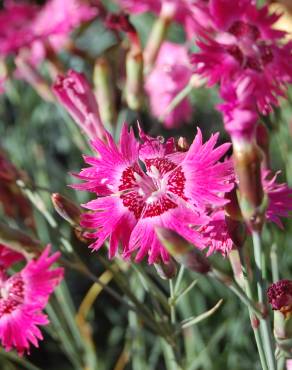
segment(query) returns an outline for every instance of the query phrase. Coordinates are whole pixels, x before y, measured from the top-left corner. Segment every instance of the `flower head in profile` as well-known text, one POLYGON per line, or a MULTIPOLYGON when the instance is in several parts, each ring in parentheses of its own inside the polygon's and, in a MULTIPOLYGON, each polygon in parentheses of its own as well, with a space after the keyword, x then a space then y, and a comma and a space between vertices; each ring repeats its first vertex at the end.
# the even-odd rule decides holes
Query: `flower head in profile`
POLYGON ((48 324, 47 316, 42 312, 51 294, 60 282, 63 276, 63 268, 57 268, 51 269, 52 264, 58 259, 60 253, 55 253, 50 256, 50 247, 47 247, 39 258, 28 262, 24 268, 18 272, 10 276, 7 274, 6 270, 2 268, 0 274, 1 295, 0 298, 0 337, 2 344, 6 351, 15 348, 21 356, 25 352, 29 352, 30 345, 38 346, 38 340, 43 339, 39 326, 48 324))
POLYGON ((207 256, 209 256, 215 252, 220 252, 225 258, 233 248, 233 242, 229 234, 229 232, 225 217, 225 213, 224 210, 219 210, 214 212, 210 215, 210 219, 208 223, 201 227, 200 231, 206 239, 206 245, 208 248, 207 256))
POLYGON ((281 311, 285 316, 291 314, 292 310, 292 281, 290 280, 281 280, 275 283, 274 283, 269 287, 267 292, 268 300, 271 305, 273 310, 281 311))
POLYGON ((279 173, 275 173, 274 177, 270 171, 263 171, 262 176, 263 188, 268 197, 268 207, 266 212, 266 216, 267 220, 276 224, 283 229, 283 225, 280 218, 283 217, 289 217, 292 211, 292 189, 288 187, 287 183, 277 183, 276 180, 279 173))
POLYGON ((192 74, 188 58, 188 54, 185 46, 169 42, 164 42, 161 47, 155 65, 153 69, 147 78, 145 88, 150 100, 150 106, 153 115, 158 118, 164 117, 163 122, 165 126, 171 128, 176 127, 189 120, 192 112, 192 108, 188 98, 183 99, 170 113, 167 113, 167 109, 169 105, 174 98, 188 83, 192 74))
POLYGON ((77 176, 86 183, 74 185, 75 189, 95 192, 98 198, 83 205, 92 212, 85 215, 82 222, 82 226, 94 230, 86 236, 96 239, 91 247, 97 251, 109 238, 109 256, 113 258, 117 253, 120 244, 123 258, 129 258, 132 254, 136 253, 135 261, 140 262, 147 254, 149 263, 155 263, 160 257, 165 262, 169 260, 169 255, 158 239, 154 227, 163 227, 174 231, 199 248, 204 248, 203 238, 197 231, 198 226, 206 222, 205 210, 208 205, 218 206, 223 205, 226 201, 219 195, 230 190, 233 185, 229 183, 231 170, 230 162, 218 162, 229 148, 229 143, 214 148, 219 135, 213 135, 207 142, 203 143, 201 131, 198 132, 192 144, 187 152, 178 152, 172 139, 165 143, 141 133, 142 145, 137 142, 132 131, 128 132, 124 124, 119 145, 115 144, 111 136, 107 134, 107 144, 99 140, 92 141, 92 147, 97 153, 98 157, 85 157, 85 161, 92 166, 81 171, 77 176))
POLYGON ((207 29, 204 35, 197 43, 200 49, 199 53, 193 54, 192 60, 196 68, 196 72, 208 79, 209 86, 219 83, 223 86, 233 81, 237 84, 241 83, 243 79, 248 78, 253 85, 253 95, 258 110, 264 114, 270 112, 273 105, 278 105, 278 97, 284 96, 286 91, 286 84, 292 80, 292 58, 291 54, 292 43, 281 43, 284 33, 273 28, 273 24, 278 20, 278 15, 269 13, 267 6, 257 9, 253 0, 242 0, 235 2, 223 0, 209 0, 209 10, 213 24, 212 30, 207 29))

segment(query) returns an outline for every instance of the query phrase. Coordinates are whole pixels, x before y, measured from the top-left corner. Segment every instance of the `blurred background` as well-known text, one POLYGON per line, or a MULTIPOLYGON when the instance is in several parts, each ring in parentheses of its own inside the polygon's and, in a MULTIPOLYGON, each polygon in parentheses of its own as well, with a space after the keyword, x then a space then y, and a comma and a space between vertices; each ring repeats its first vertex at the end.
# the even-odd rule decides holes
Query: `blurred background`
MULTIPOLYGON (((23 80, 11 79, 6 84, 5 94, 0 95, 0 144, 16 167, 26 172, 36 187, 49 212, 56 221, 59 228, 90 267, 97 277, 108 271, 100 259, 75 237, 70 227, 54 211, 50 198, 51 193, 60 193, 80 204, 88 199, 88 194, 72 190, 68 185, 76 181, 70 174, 84 167, 82 155, 90 153, 88 144, 70 117, 58 103, 44 101, 32 87, 23 80)), ((215 282, 194 273, 186 272, 184 285, 198 279, 196 286, 178 303, 178 314, 182 319, 193 315, 197 315, 211 308, 222 298, 223 303, 216 313, 203 322, 188 329, 185 339, 185 346, 190 363, 187 370, 249 370, 258 368, 258 357, 255 347, 246 308, 226 289, 215 282)), ((97 370, 143 370, 164 370, 165 366, 162 341, 122 304, 118 302, 106 292, 101 290, 81 323, 86 337, 88 332, 94 343, 97 361, 95 365, 97 370)), ((196 132, 196 127, 200 127, 206 139, 213 132, 220 131, 220 141, 227 141, 229 136, 224 132, 221 115, 215 110, 219 100, 216 88, 208 89, 202 87, 194 88, 189 94, 192 106, 192 118, 177 129, 167 129, 150 114, 147 104, 138 112, 129 109, 124 102, 122 87, 117 85, 116 93, 117 111, 117 123, 115 134, 118 138, 123 121, 135 126, 137 119, 147 133, 153 136, 176 137, 184 136, 190 144, 196 132)), ((103 21, 98 18, 72 34, 75 44, 89 59, 65 50, 59 53, 60 60, 65 69, 72 68, 85 73, 92 82, 93 66, 92 62, 104 54, 111 61, 113 70, 123 63, 122 55, 117 57, 117 40, 114 33, 106 28, 103 21)), ((0 365, 3 370, 21 369, 68 370, 73 368, 72 357, 64 347, 64 339, 56 321, 44 330, 44 337, 39 349, 32 348, 28 361, 20 360, 12 353, 0 352, 0 365)), ((283 101, 280 108, 265 121, 269 130, 272 168, 282 171, 278 178, 292 185, 292 90, 290 87, 287 100, 283 101)), ((292 222, 285 219, 283 231, 270 224, 264 230, 264 243, 267 247, 273 242, 278 254, 281 277, 291 278, 292 260, 292 222)), ((92 285, 92 281, 74 271, 66 269, 66 287, 63 296, 70 290, 73 314, 78 312, 86 294, 92 285)), ((34 208, 33 213, 38 237, 43 244, 52 243, 55 249, 60 249, 58 235, 48 224, 41 213, 34 208)), ((138 271, 132 266, 121 272, 137 297, 151 305, 151 296, 145 291, 138 271)), ((130 17, 144 44, 154 21, 154 15, 148 13, 130 17)), ((180 25, 173 23, 167 34, 167 39, 177 43, 185 43, 185 35, 180 25)), ((21 216, 15 219, 15 213, 9 217, 0 204, 0 219, 11 226, 26 229, 21 216)), ((168 294, 168 284, 160 279, 154 268, 143 264, 152 281, 168 294)), ((211 258, 229 273, 229 264, 220 254, 211 258)), ((42 75, 49 81, 49 67, 45 63, 40 67, 42 75)), ((114 11, 118 8, 113 3, 104 0, 104 5, 114 11)), ((112 280, 107 283, 115 290, 121 292, 120 287, 112 280)), ((73 351, 78 358, 78 343, 73 341, 73 351)), ((14 207, 15 198, 11 197, 8 206, 14 207)), ((103 247, 98 253, 106 258, 106 251, 103 247)), ((292 27, 291 17, 285 23, 292 27)))

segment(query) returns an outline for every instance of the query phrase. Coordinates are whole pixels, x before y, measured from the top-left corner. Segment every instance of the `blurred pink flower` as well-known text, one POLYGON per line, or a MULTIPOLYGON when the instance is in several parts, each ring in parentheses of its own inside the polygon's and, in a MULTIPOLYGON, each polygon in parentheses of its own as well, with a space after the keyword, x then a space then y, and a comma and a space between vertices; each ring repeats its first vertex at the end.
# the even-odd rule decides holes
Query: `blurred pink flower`
POLYGON ((268 221, 273 222, 279 226, 279 227, 283 228, 283 225, 279 217, 289 217, 289 215, 292 211, 292 188, 289 188, 286 183, 277 183, 276 179, 279 173, 279 172, 274 175, 274 177, 270 171, 263 171, 262 176, 263 188, 266 193, 268 197, 268 207, 266 213, 266 217, 268 221))
POLYGON ((267 294, 269 303, 272 305, 272 309, 281 311, 284 315, 286 315, 292 312, 292 281, 290 280, 281 280, 277 282, 272 284, 268 289, 267 294))
POLYGON ((159 15, 161 11, 170 15, 170 17, 176 20, 181 23, 185 23, 187 17, 191 16, 190 9, 191 0, 143 0, 139 1, 133 0, 116 0, 122 7, 126 11, 130 13, 137 14, 147 12, 152 12, 159 15))
POLYGON ((259 118, 254 97, 254 84, 248 76, 239 81, 232 81, 221 86, 220 96, 224 99, 224 103, 218 105, 218 109, 223 113, 223 120, 226 131, 231 135, 233 141, 242 141, 240 140, 249 141, 255 137, 257 122, 259 118))
POLYGON ((38 341, 43 338, 38 326, 48 324, 47 316, 42 312, 51 294, 62 279, 63 275, 63 268, 49 269, 58 258, 60 254, 55 253, 49 257, 50 247, 48 246, 37 260, 31 260, 22 270, 8 277, 4 269, 1 270, 0 275, 1 294, 0 303, 0 336, 2 344, 7 352, 13 348, 15 348, 21 356, 25 352, 29 352, 30 343, 38 347, 38 341))
POLYGON ((161 47, 154 68, 147 78, 145 86, 146 91, 150 99, 150 105, 153 115, 158 118, 165 116, 163 122, 166 127, 170 128, 177 127, 191 118, 192 109, 190 101, 186 98, 179 104, 168 114, 166 114, 166 110, 173 99, 188 83, 192 74, 188 58, 187 50, 185 46, 169 42, 164 42, 161 47))
POLYGON ((105 136, 105 130, 100 118, 97 102, 93 93, 91 87, 84 74, 71 70, 64 76, 59 76, 53 86, 53 90, 59 101, 62 104, 78 125, 85 133, 89 139, 96 139, 98 138, 103 139, 105 136))
POLYGON ((98 8, 87 4, 79 0, 49 0, 43 7, 30 4, 23 1, 6 0, 4 3, 4 9, 0 11, 0 22, 1 26, 0 35, 0 55, 6 55, 18 52, 20 48, 29 47, 32 51, 39 59, 45 52, 47 45, 56 51, 63 47, 67 41, 70 33, 82 23, 87 21, 96 16, 98 12, 98 8))
POLYGON ((192 55, 192 61, 196 68, 196 72, 208 79, 208 85, 211 86, 218 82, 224 90, 224 85, 236 81, 240 84, 243 79, 248 78, 253 85, 252 95, 260 112, 266 114, 272 110, 272 106, 278 104, 278 98, 286 95, 286 84, 292 80, 292 43, 280 43, 285 33, 271 28, 280 15, 269 14, 267 5, 258 10, 252 0, 241 0, 236 2, 223 0, 210 0, 209 9, 213 25, 213 30, 207 29, 203 37, 197 43, 201 51, 192 55))
POLYGON ((118 147, 114 142, 111 136, 107 136, 107 145, 98 139, 92 142, 93 149, 98 153, 98 157, 85 157, 85 161, 92 166, 85 169, 76 177, 87 181, 83 184, 73 185, 75 189, 95 192, 98 198, 83 205, 92 212, 85 215, 81 224, 87 228, 94 229, 86 236, 97 240, 90 246, 95 250, 99 249, 104 243, 106 239, 110 237, 109 254, 110 259, 116 255, 120 241, 123 257, 128 258, 137 251, 135 259, 139 263, 147 254, 149 263, 153 263, 161 258, 166 263, 169 259, 169 255, 156 236, 155 227, 160 226, 174 231, 201 249, 204 247, 203 239, 196 230, 197 226, 206 223, 205 209, 209 204, 221 206, 226 202, 218 195, 231 190, 233 185, 229 183, 230 175, 230 162, 217 162, 228 150, 230 144, 224 144, 214 149, 218 138, 217 134, 213 136, 204 144, 199 130, 188 152, 176 152, 173 139, 163 143, 158 139, 152 139, 141 132, 142 145, 138 144, 132 131, 128 132, 125 124, 118 147))
POLYGON ((287 370, 292 370, 292 359, 288 359, 286 362, 287 370))

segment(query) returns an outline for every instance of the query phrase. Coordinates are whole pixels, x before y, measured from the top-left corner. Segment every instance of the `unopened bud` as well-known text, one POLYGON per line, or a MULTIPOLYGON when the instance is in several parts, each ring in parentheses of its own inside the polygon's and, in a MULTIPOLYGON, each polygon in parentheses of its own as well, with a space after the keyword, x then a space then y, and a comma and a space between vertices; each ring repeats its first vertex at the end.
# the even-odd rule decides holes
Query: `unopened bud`
POLYGON ((188 151, 189 147, 190 147, 188 143, 186 138, 184 137, 179 137, 178 141, 177 142, 177 146, 178 150, 184 152, 188 151))
POLYGON ((54 193, 51 197, 52 202, 55 209, 57 213, 74 227, 79 226, 81 214, 81 210, 78 205, 77 206, 74 202, 58 193, 54 193))
POLYGON ((246 226, 244 222, 237 221, 232 219, 227 216, 226 215, 225 219, 228 232, 229 235, 235 245, 239 248, 243 246, 247 236, 247 231, 246 226))
POLYGON ((126 98, 128 106, 133 110, 138 110, 142 107, 144 100, 143 65, 143 58, 142 51, 135 47, 132 49, 130 49, 126 57, 126 88, 125 86, 126 94, 126 98))
POLYGON ((286 317, 291 316, 292 312, 292 280, 281 280, 275 283, 274 283, 269 287, 267 292, 268 300, 271 305, 273 310, 276 310, 282 312, 282 314, 286 317))
POLYGON ((259 123, 257 126, 256 133, 256 138, 258 146, 260 147, 264 155, 263 157, 262 166, 265 169, 269 169, 270 158, 269 149, 269 141, 270 143, 269 136, 269 132, 267 128, 263 123, 259 123))
POLYGON ((108 129, 115 126, 116 120, 116 116, 115 95, 113 87, 112 74, 111 68, 106 58, 101 57, 96 60, 94 68, 94 72, 93 76, 95 92, 96 97, 99 108, 99 112, 103 123, 108 129))
POLYGON ((261 177, 261 169, 262 153, 260 149, 253 140, 250 142, 245 142, 241 145, 237 146, 234 142, 234 150, 233 155, 235 170, 239 183, 238 183, 240 198, 240 206, 244 218, 252 229, 261 229, 264 219, 264 215, 265 211, 264 206, 264 195, 261 177))
POLYGON ((175 277, 177 272, 177 268, 176 264, 173 259, 170 259, 170 261, 166 263, 160 262, 162 263, 155 263, 154 266, 156 270, 158 275, 163 279, 166 280, 171 279, 175 277))
POLYGON ((200 251, 190 244, 190 243, 175 232, 171 230, 164 228, 160 227, 156 227, 156 232, 159 239, 163 245, 167 250, 175 259, 179 263, 183 265, 188 269, 195 272, 203 274, 207 274, 211 270, 211 266, 207 258, 200 251))
POLYGON ((224 206, 225 212, 227 216, 234 220, 240 221, 244 220, 243 219, 241 211, 238 200, 237 193, 237 188, 236 186, 229 192, 225 193, 225 195, 224 197, 230 201, 224 206))

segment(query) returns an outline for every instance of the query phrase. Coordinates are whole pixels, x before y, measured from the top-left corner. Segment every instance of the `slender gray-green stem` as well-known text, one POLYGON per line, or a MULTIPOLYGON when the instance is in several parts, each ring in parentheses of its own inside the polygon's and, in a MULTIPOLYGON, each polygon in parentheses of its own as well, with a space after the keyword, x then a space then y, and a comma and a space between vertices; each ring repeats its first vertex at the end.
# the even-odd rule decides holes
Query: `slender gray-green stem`
POLYGON ((174 324, 176 323, 175 303, 174 289, 173 280, 171 279, 169 279, 170 297, 169 301, 170 309, 171 323, 174 324))
POLYGON ((271 248, 270 256, 272 272, 272 276, 273 282, 277 282, 279 279, 280 281, 279 270, 277 252, 277 244, 274 243, 271 248))
MULTIPOLYGON (((231 263, 232 269, 238 284, 244 289, 249 300, 253 302, 252 290, 250 282, 248 279, 246 271, 244 264, 244 259, 243 257, 237 248, 231 251, 229 258, 231 263)), ((263 370, 268 369, 266 361, 264 349, 259 330, 259 326, 260 324, 259 320, 262 316, 256 317, 250 305, 247 305, 248 310, 251 324, 253 331, 261 364, 263 370)))
MULTIPOLYGON (((255 262, 256 266, 256 281, 258 296, 259 303, 264 307, 266 307, 265 287, 264 286, 262 260, 263 256, 262 249, 261 237, 259 232, 253 230, 252 234, 254 253, 255 262)), ((262 319, 260 323, 261 323, 260 328, 261 332, 267 361, 269 370, 276 370, 276 362, 274 352, 274 347, 269 320, 267 316, 266 318, 262 319)))

